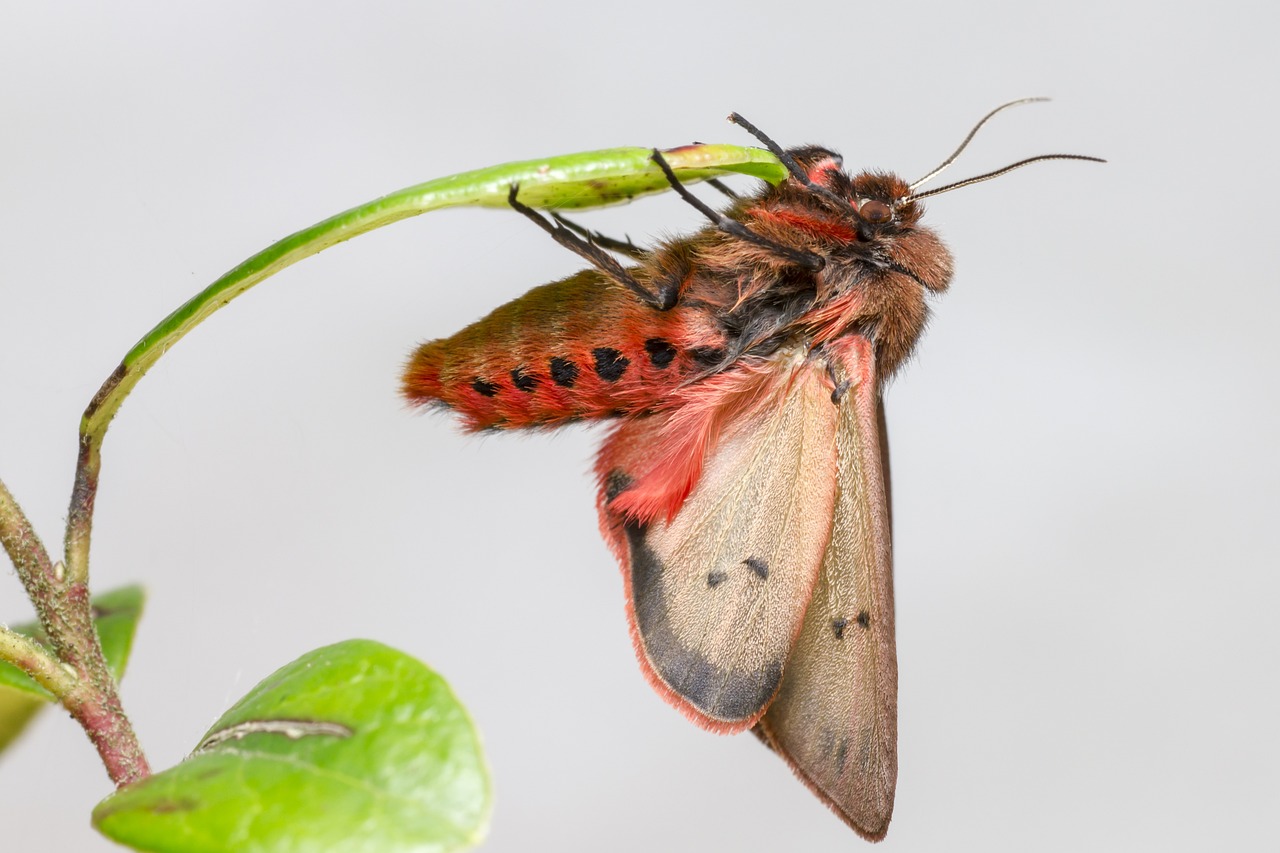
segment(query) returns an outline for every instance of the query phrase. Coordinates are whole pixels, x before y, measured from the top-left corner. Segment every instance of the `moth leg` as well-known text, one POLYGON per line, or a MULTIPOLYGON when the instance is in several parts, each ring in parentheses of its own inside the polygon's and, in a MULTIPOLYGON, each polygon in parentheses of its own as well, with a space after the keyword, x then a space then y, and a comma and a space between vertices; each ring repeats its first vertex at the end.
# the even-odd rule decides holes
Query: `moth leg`
POLYGON ((633 291, 644 303, 658 310, 664 311, 673 308, 677 302, 678 290, 674 285, 663 284, 655 294, 638 281, 611 256, 599 246, 580 237, 563 224, 550 222, 536 211, 517 200, 518 184, 513 183, 508 194, 508 202, 515 210, 528 218, 549 234, 556 242, 583 258, 611 279, 633 291))
POLYGON ((609 237, 597 231, 593 231, 577 224, 557 213, 553 212, 549 215, 558 223, 584 238, 589 243, 626 256, 636 260, 643 260, 649 256, 649 252, 634 244, 628 235, 625 241, 620 241, 609 237))
POLYGON ((825 267, 825 259, 816 254, 792 248, 756 234, 740 223, 717 212, 698 199, 683 186, 669 165, 658 150, 654 149, 651 158, 661 169, 674 190, 687 202, 709 219, 719 230, 769 250, 780 257, 806 269, 816 272, 825 267))
POLYGON ((711 178, 705 181, 705 183, 720 192, 731 200, 739 200, 741 196, 718 179, 711 178))
POLYGON ((792 176, 810 191, 832 201, 842 208, 857 211, 846 199, 841 198, 827 188, 814 183, 791 155, 779 146, 776 142, 739 114, 735 112, 730 114, 729 120, 740 126, 766 146, 768 150, 776 156, 792 176))

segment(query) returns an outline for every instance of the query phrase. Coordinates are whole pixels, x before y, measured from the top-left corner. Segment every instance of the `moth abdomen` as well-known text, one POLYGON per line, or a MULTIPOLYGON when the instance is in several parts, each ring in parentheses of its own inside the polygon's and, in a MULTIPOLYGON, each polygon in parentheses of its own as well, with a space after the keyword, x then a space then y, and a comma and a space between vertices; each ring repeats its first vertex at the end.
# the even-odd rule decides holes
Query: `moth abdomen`
POLYGON ((534 289, 450 337, 428 342, 416 348, 404 372, 402 390, 408 401, 418 405, 442 404, 458 412, 470 429, 551 426, 569 421, 638 413, 654 409, 672 389, 707 371, 708 353, 723 353, 722 340, 706 328, 705 314, 685 309, 662 311, 640 302, 631 292, 590 269, 566 279, 534 289))

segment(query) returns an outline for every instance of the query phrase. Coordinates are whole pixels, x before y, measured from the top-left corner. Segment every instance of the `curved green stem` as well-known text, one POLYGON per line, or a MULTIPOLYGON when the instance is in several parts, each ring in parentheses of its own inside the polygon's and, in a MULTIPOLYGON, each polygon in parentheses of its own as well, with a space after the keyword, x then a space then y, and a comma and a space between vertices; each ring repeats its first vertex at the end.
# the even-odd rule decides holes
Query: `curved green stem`
MULTIPOLYGON (((82 682, 62 700, 95 742, 113 780, 122 785, 149 774, 146 761, 123 711, 92 625, 87 586, 92 522, 101 464, 101 447, 107 428, 128 394, 150 367, 191 329, 254 285, 298 261, 365 232, 434 209, 462 205, 507 207, 510 187, 517 185, 522 203, 545 209, 579 209, 607 205, 670 189, 666 174, 651 160, 652 148, 620 148, 507 164, 446 177, 401 190, 339 214, 281 240, 230 270, 155 326, 125 356, 91 401, 81 419, 78 458, 65 536, 65 578, 56 575, 41 547, 34 551, 19 522, 14 521, 16 552, 34 568, 29 577, 48 579, 48 589, 38 590, 41 620, 60 659, 72 667, 82 682)), ((761 149, 726 145, 692 145, 664 151, 664 159, 682 182, 696 182, 736 172, 778 183, 788 173, 775 156, 761 149)))
MULTIPOLYGON (((618 148, 518 162, 462 173, 412 186, 346 211, 282 239, 230 270, 155 326, 127 354, 87 407, 81 420, 79 457, 67 526, 65 563, 69 579, 82 583, 87 577, 92 515, 100 468, 100 449, 107 427, 125 398, 149 368, 188 331, 254 285, 289 266, 332 245, 411 216, 446 207, 469 205, 505 208, 510 187, 518 184, 522 203, 543 209, 582 209, 624 202, 639 196, 669 190, 666 176, 651 160, 652 148, 618 148)), ((697 144, 666 150, 663 156, 682 182, 689 183, 736 173, 778 183, 788 173, 774 155, 762 149, 729 145, 697 144)))

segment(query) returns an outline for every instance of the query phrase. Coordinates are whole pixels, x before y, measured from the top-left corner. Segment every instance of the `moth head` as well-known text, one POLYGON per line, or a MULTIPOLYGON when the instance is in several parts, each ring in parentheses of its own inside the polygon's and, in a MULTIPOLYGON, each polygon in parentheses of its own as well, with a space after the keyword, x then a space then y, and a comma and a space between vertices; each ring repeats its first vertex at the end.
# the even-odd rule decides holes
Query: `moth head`
POLYGON ((948 289, 954 265, 950 253, 934 231, 920 224, 924 209, 922 205, 911 199, 909 185, 897 175, 881 172, 864 172, 849 179, 848 197, 861 241, 874 249, 875 256, 884 269, 907 275, 929 292, 939 293, 948 289))

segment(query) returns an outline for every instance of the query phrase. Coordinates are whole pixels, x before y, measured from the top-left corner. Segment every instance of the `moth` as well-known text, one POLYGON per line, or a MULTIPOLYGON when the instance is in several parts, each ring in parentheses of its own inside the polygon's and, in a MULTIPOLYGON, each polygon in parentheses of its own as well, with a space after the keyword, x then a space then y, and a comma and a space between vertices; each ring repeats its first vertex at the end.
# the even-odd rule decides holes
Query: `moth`
POLYGON ((895 796, 897 693, 888 462, 882 387, 911 354, 926 325, 929 298, 948 289, 953 258, 935 232, 921 224, 923 199, 1046 159, 1097 159, 1048 154, 929 191, 919 189, 952 163, 987 120, 1016 101, 986 115, 947 161, 913 184, 882 172, 847 173, 835 151, 813 145, 785 151, 741 116, 729 116, 778 156, 790 177, 742 198, 732 193, 726 210, 713 210, 681 184, 659 150, 652 155, 673 189, 710 220, 701 231, 645 249, 586 230, 554 214, 550 220, 519 201, 519 187, 510 187, 509 204, 591 265, 574 276, 535 288, 456 334, 418 346, 403 373, 403 394, 413 404, 448 407, 472 430, 546 428, 583 420, 613 421, 597 457, 599 527, 621 567, 631 634, 643 674, 663 698, 700 726, 720 734, 754 730, 822 801, 864 838, 879 841, 887 831, 895 796))

